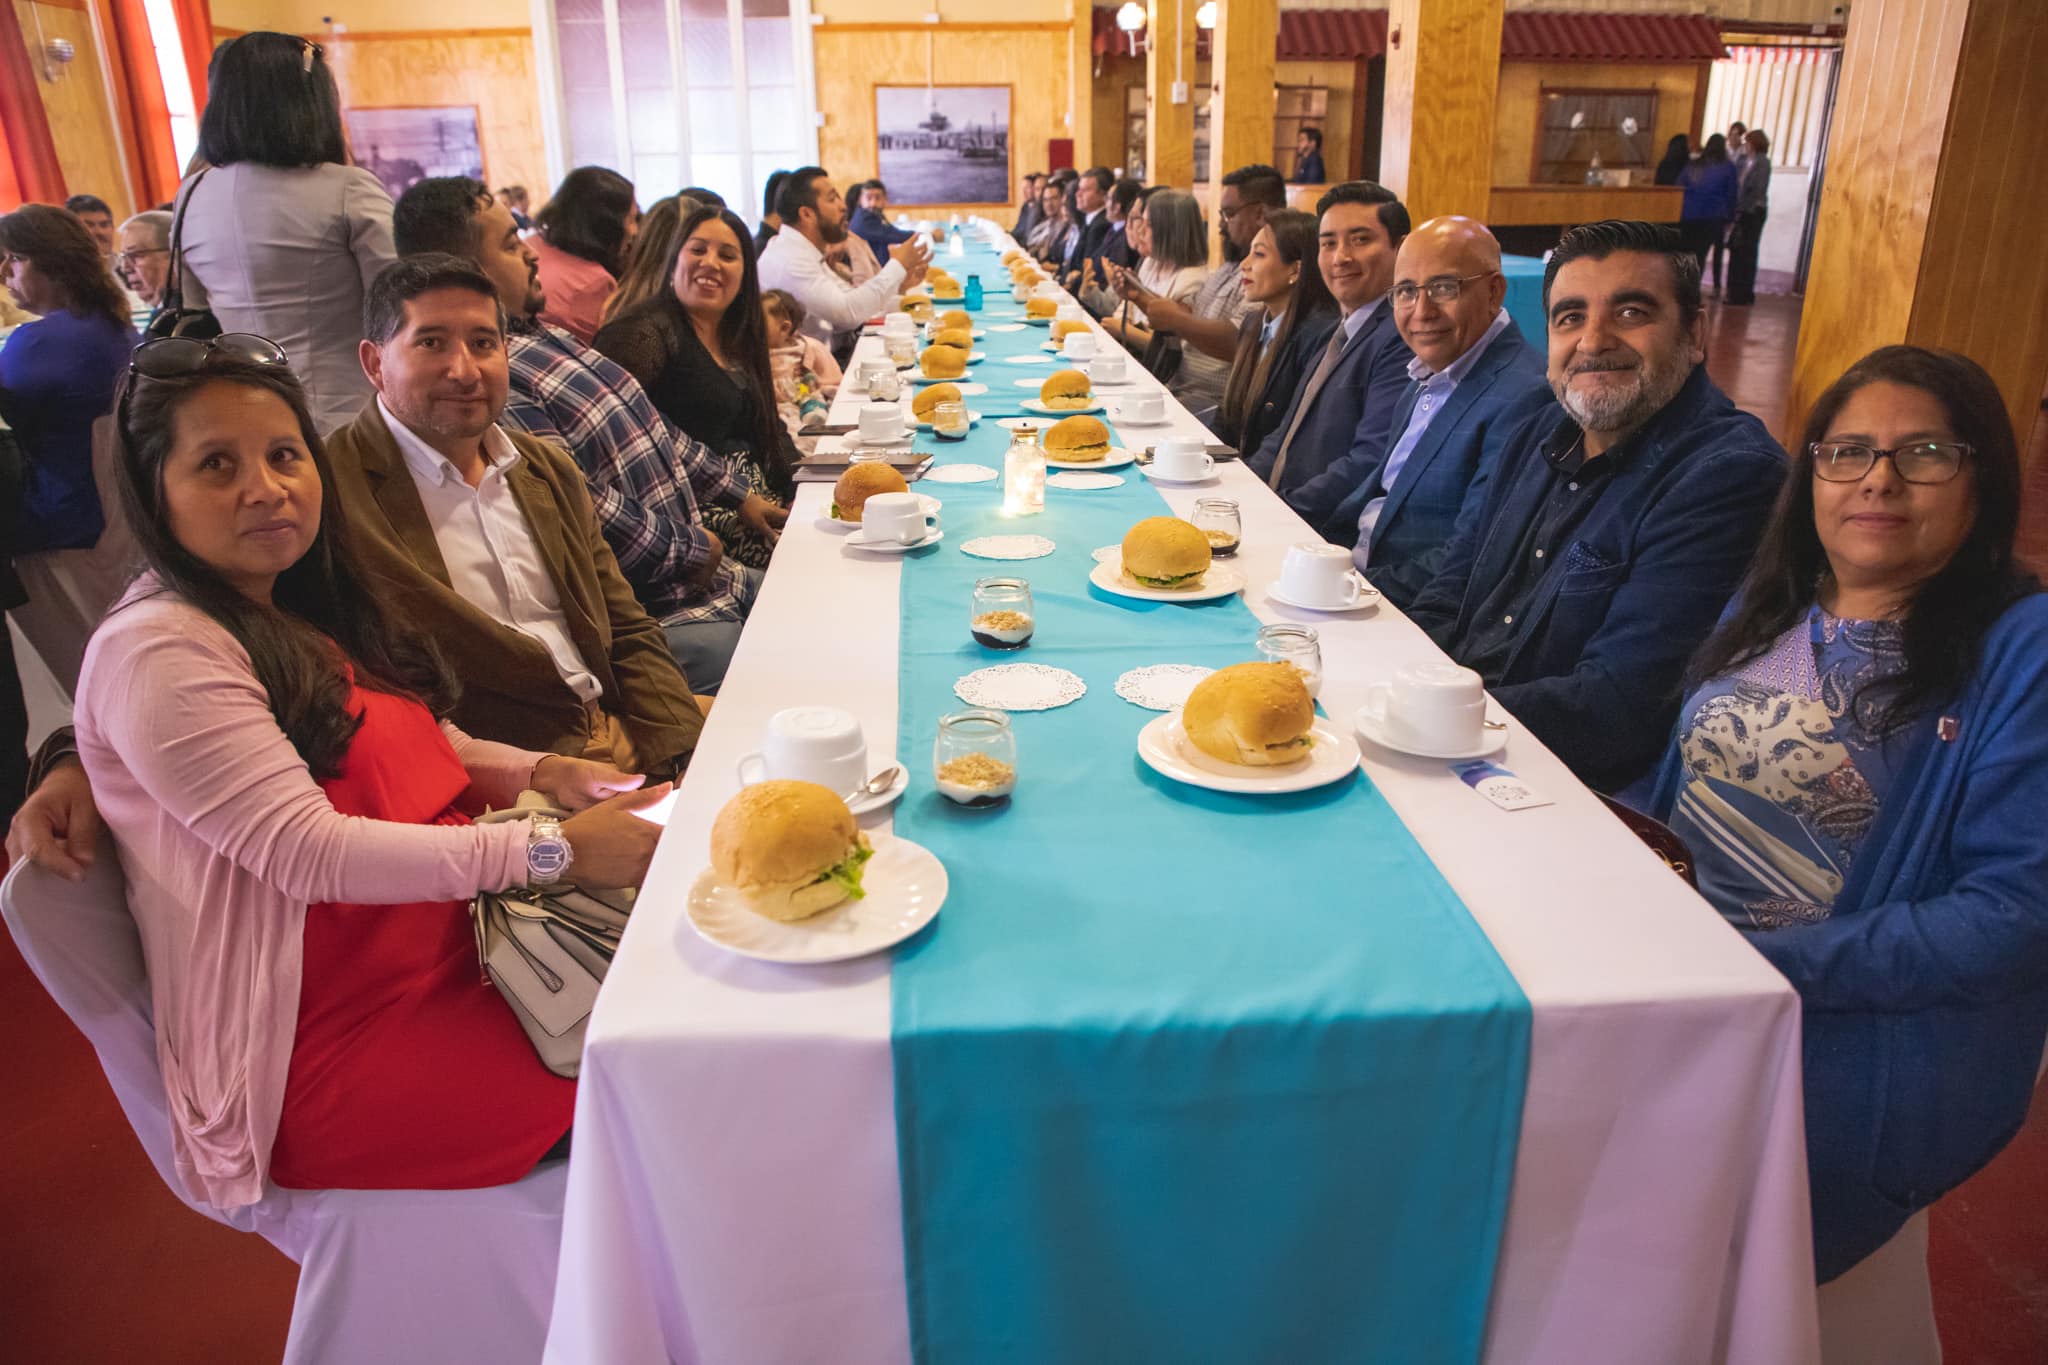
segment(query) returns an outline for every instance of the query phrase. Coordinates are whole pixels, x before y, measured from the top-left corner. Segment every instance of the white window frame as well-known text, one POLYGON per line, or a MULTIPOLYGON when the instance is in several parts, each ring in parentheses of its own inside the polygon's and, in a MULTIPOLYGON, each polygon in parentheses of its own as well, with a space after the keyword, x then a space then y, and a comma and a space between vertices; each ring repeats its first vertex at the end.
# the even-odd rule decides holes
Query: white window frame
MULTIPOLYGON (((556 31, 555 0, 529 0, 546 162, 551 188, 569 171, 565 96, 556 31)), ((813 165, 818 159, 816 97, 810 0, 791 0, 789 17, 800 120, 800 158, 813 165)), ((735 128, 741 165, 751 177, 753 159, 743 0, 725 0, 735 95, 735 128)), ((629 174, 632 163, 630 129, 623 78, 618 0, 602 0, 614 114, 615 162, 629 174)), ((686 182, 696 179, 690 127, 688 89, 685 80, 680 0, 665 0, 679 148, 686 182)), ((732 205, 744 219, 758 221, 759 203, 732 205)))

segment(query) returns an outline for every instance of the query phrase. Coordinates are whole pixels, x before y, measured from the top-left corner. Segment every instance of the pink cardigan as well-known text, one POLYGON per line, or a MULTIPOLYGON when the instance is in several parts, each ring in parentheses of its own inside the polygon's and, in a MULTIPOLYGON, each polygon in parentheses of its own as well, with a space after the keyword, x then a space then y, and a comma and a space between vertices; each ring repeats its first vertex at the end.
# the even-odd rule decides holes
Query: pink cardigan
MULTIPOLYGON (((224 628, 144 575, 94 633, 85 655, 74 712, 79 752, 100 811, 116 842, 151 981, 158 1052, 171 1114, 176 1168, 191 1194, 226 1210, 262 1199, 294 1041, 305 911, 312 902, 397 903, 458 897, 525 884, 526 821, 464 826, 413 826, 344 816, 336 812, 275 720, 245 651, 224 628)), ((542 755, 470 738, 444 722, 443 729, 473 779, 469 799, 510 806, 542 755)))
POLYGON ((546 300, 539 320, 566 329, 587 346, 600 328, 602 308, 616 287, 615 277, 602 265, 553 247, 537 232, 523 238, 535 251, 546 300))

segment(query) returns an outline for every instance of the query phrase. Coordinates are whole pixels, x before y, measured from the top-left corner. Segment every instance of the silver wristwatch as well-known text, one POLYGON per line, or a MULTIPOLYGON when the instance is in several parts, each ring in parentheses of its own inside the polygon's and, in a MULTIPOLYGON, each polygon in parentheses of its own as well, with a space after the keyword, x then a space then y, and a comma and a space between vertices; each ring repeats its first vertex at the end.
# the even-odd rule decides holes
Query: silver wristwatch
POLYGON ((563 833, 561 820, 549 815, 535 815, 530 818, 530 829, 527 853, 529 885, 542 886, 562 881, 573 861, 573 847, 563 833))

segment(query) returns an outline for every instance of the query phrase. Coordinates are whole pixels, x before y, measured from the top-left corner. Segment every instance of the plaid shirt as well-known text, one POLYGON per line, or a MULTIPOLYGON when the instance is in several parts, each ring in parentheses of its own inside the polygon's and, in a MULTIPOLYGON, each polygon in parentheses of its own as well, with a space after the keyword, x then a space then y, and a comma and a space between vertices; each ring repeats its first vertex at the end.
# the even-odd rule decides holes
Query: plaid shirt
POLYGON ((727 558, 707 586, 691 582, 710 553, 698 501, 737 508, 747 497, 720 455, 676 429, 657 411, 639 383, 626 370, 561 329, 529 319, 513 319, 508 326, 510 390, 501 423, 539 438, 552 440, 568 449, 588 480, 601 530, 646 610, 665 625, 745 618, 737 586, 738 565, 727 558))

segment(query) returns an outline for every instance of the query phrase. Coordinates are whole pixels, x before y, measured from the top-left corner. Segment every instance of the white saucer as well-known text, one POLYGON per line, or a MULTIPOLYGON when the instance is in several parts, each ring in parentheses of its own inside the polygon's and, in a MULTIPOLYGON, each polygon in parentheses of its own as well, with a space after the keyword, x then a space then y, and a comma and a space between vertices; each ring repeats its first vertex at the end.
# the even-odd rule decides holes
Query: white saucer
POLYGON ((1148 420, 1124 416, 1120 414, 1121 404, 1119 404, 1119 410, 1110 412, 1110 421, 1121 426, 1144 427, 1157 427, 1166 426, 1172 423, 1171 408, 1157 420, 1148 420))
POLYGON ((1168 486, 1185 487, 1200 486, 1217 482, 1217 471, 1213 467, 1209 473, 1191 479, 1171 478, 1156 473, 1151 466, 1142 466, 1140 472, 1150 481, 1168 486))
POLYGON ((1131 387, 1139 383, 1139 378, 1128 370, 1124 378, 1115 380, 1102 379, 1090 374, 1091 386, 1095 388, 1105 388, 1122 389, 1131 387))
MULTIPOLYGON (((863 524, 859 521, 850 521, 822 514, 818 519, 819 528, 841 533, 858 531, 863 524)), ((937 498, 927 494, 917 494, 927 515, 937 515, 943 510, 943 503, 937 498)))
POLYGON ((1186 739, 1181 712, 1171 711, 1157 717, 1140 730, 1136 747, 1141 760, 1163 776, 1186 784, 1224 792, 1248 794, 1277 794, 1312 789, 1343 779, 1358 769, 1361 754, 1355 741, 1319 715, 1310 731, 1315 743, 1304 761, 1282 767, 1262 767, 1223 762, 1199 751, 1186 739))
POLYGON ((1048 456, 1046 461, 1049 468, 1065 471, 1085 472, 1120 468, 1130 464, 1136 458, 1126 449, 1113 447, 1102 460, 1084 462, 1060 460, 1048 456))
POLYGON ((1028 411, 1039 414, 1059 418, 1088 413, 1098 413, 1104 411, 1102 404, 1098 400, 1083 408, 1050 408, 1037 398, 1023 399, 1020 405, 1028 411))
POLYGON ((863 796, 847 803, 849 811, 856 816, 862 815, 886 808, 898 800, 907 789, 909 778, 908 768, 899 764, 897 776, 884 791, 863 796))
POLYGON ((1381 593, 1369 585, 1354 571, 1349 577, 1359 585, 1361 591, 1357 600, 1349 605, 1335 606, 1314 604, 1296 601, 1284 595, 1277 580, 1267 588, 1268 599, 1280 605, 1296 609, 1327 614, 1342 614, 1366 610, 1377 606, 1381 600, 1381 593))
POLYGON ((1108 558, 1099 560, 1089 575, 1091 583, 1109 593, 1137 600, 1167 602, 1198 602, 1233 595, 1245 586, 1244 576, 1236 566, 1213 562, 1200 587, 1186 590, 1147 589, 1124 580, 1120 552, 1108 558))
MULTIPOLYGON (((1396 740, 1388 736, 1382 713, 1369 706, 1361 706, 1353 715, 1353 722, 1359 733, 1380 747, 1412 756, 1444 760, 1465 760, 1481 758, 1500 751, 1507 742, 1508 734, 1505 729, 1485 729, 1475 746, 1457 750, 1441 750, 1420 746, 1406 740, 1396 740)), ((1493 718, 1489 707, 1489 719, 1493 718)))
POLYGON ((810 964, 843 961, 879 952, 914 935, 937 915, 950 888, 944 865, 928 849, 904 838, 871 836, 875 852, 863 870, 864 898, 848 901, 809 919, 786 923, 767 918, 748 908, 738 892, 718 881, 714 872, 706 867, 692 887, 685 909, 691 926, 703 940, 745 957, 779 963, 810 964))
POLYGON ((846 549, 883 554, 902 554, 936 545, 944 539, 944 532, 942 528, 932 532, 922 541, 912 544, 905 544, 894 541, 870 541, 859 535, 849 535, 842 543, 846 549))

